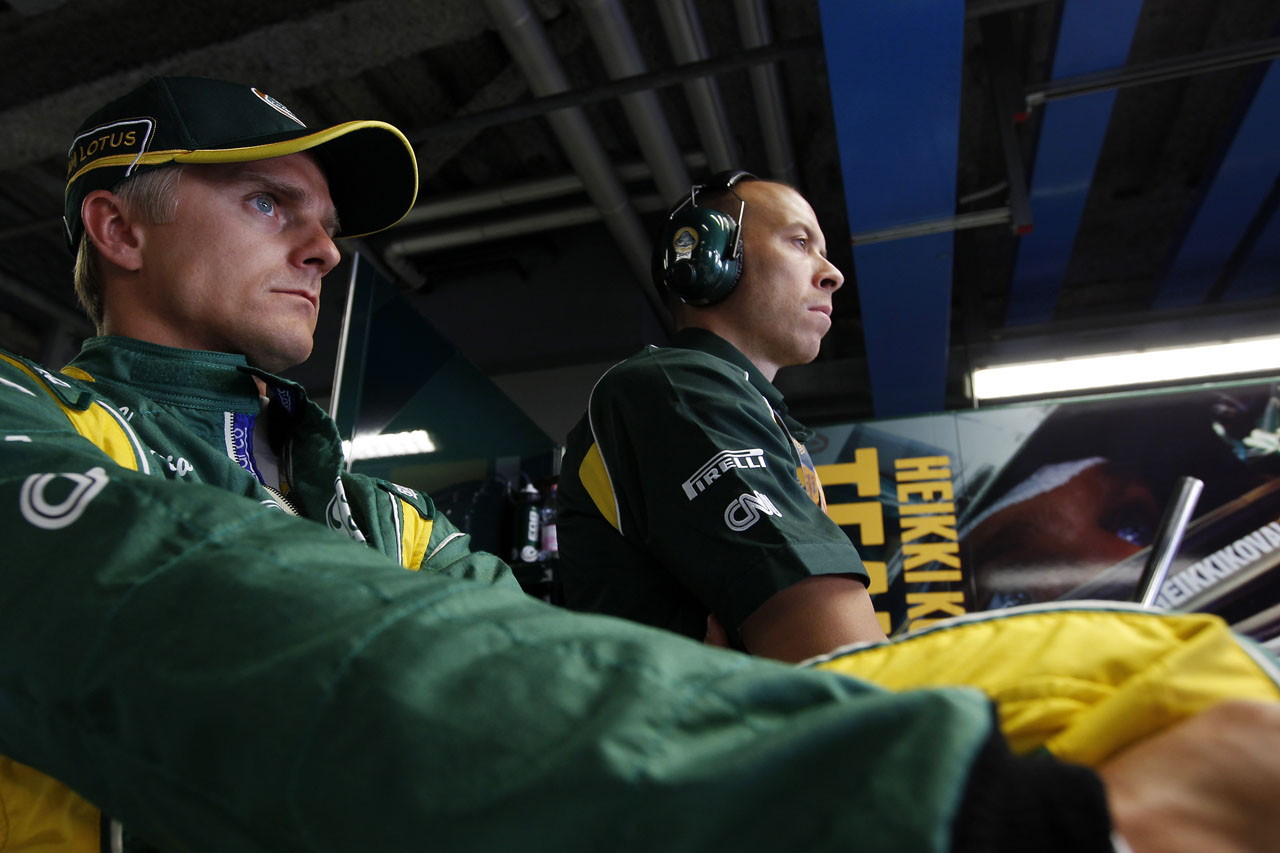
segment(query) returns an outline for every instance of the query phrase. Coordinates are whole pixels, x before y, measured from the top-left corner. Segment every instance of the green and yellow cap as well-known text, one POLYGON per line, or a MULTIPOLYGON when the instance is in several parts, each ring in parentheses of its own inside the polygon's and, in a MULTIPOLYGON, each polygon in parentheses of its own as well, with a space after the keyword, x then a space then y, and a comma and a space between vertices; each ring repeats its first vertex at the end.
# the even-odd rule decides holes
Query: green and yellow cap
POLYGON ((96 111, 81 125, 68 151, 67 180, 64 201, 64 222, 69 245, 76 252, 83 230, 81 207, 86 195, 97 189, 111 189, 133 174, 172 163, 222 163, 255 161, 309 150, 317 159, 325 173, 343 229, 342 236, 355 237, 387 229, 406 215, 415 203, 418 187, 417 163, 410 143, 396 127, 377 120, 350 121, 319 130, 309 129, 283 104, 257 88, 214 79, 187 77, 154 78, 96 111))

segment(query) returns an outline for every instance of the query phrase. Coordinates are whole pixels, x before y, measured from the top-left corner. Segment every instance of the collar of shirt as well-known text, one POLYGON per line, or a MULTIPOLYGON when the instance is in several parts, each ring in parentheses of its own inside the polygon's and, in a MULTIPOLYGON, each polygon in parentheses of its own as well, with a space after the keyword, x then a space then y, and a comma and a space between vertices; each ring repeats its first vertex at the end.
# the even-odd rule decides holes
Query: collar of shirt
POLYGON ((782 394, 769 380, 765 379, 758 369, 745 355, 729 342, 708 330, 692 327, 677 330, 670 345, 676 347, 701 351, 725 360, 743 369, 749 382, 766 400, 771 407, 784 421, 789 431, 800 442, 807 441, 814 433, 790 415, 782 394))

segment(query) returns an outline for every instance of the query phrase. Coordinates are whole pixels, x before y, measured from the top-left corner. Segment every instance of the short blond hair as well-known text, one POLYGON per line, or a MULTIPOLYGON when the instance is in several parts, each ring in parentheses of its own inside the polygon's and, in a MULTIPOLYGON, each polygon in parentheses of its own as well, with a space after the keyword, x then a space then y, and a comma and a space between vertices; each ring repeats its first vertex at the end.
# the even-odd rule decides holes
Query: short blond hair
MULTIPOLYGON (((126 210, 151 224, 161 224, 172 222, 176 216, 178 205, 177 186, 184 166, 171 165, 142 172, 125 179, 112 190, 126 210)), ((99 252, 86 231, 82 234, 76 257, 74 273, 75 292, 80 303, 99 334, 104 332, 104 316, 99 252)))

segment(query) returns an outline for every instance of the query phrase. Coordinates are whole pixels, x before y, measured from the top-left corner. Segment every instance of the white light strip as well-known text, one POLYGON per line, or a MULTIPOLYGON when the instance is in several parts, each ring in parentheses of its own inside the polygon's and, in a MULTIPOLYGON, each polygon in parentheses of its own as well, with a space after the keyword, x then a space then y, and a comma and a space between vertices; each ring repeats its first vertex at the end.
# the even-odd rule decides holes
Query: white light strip
POLYGON ((425 430, 413 430, 413 431, 376 435, 357 436, 354 441, 346 440, 342 441, 344 455, 351 461, 366 459, 422 454, 433 452, 438 449, 425 430))
POLYGON ((1247 373, 1280 369, 1280 338, 1273 337, 1220 344, 1057 360, 977 369, 972 374, 974 399, 983 400, 1013 397, 1046 396, 1061 392, 1247 373))

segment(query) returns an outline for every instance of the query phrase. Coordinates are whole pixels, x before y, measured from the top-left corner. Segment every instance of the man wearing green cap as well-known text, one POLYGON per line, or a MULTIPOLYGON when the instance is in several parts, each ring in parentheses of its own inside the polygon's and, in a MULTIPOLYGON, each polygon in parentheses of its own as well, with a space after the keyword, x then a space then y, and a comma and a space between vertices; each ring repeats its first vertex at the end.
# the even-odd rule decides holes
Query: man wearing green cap
POLYGON ((298 387, 270 373, 307 356, 320 277, 337 262, 334 232, 361 233, 391 226, 413 204, 413 152, 393 127, 367 121, 311 132, 261 91, 212 80, 154 80, 90 117, 77 136, 68 183, 67 233, 80 253, 81 285, 102 332, 60 373, 0 353, 0 514, 6 539, 0 584, 0 849, 277 851, 794 849, 941 850, 1112 850, 1111 817, 1133 843, 1198 826, 1186 839, 1275 843, 1279 771, 1265 759, 1280 753, 1280 707, 1231 704, 1189 722, 1230 734, 1212 741, 1179 725, 1099 771, 1010 753, 985 697, 974 689, 939 688, 895 692, 840 674, 761 661, 618 620, 565 613, 522 594, 498 559, 476 552, 418 491, 344 472, 336 428, 298 387), (1145 796, 1153 777, 1182 800, 1145 796))

